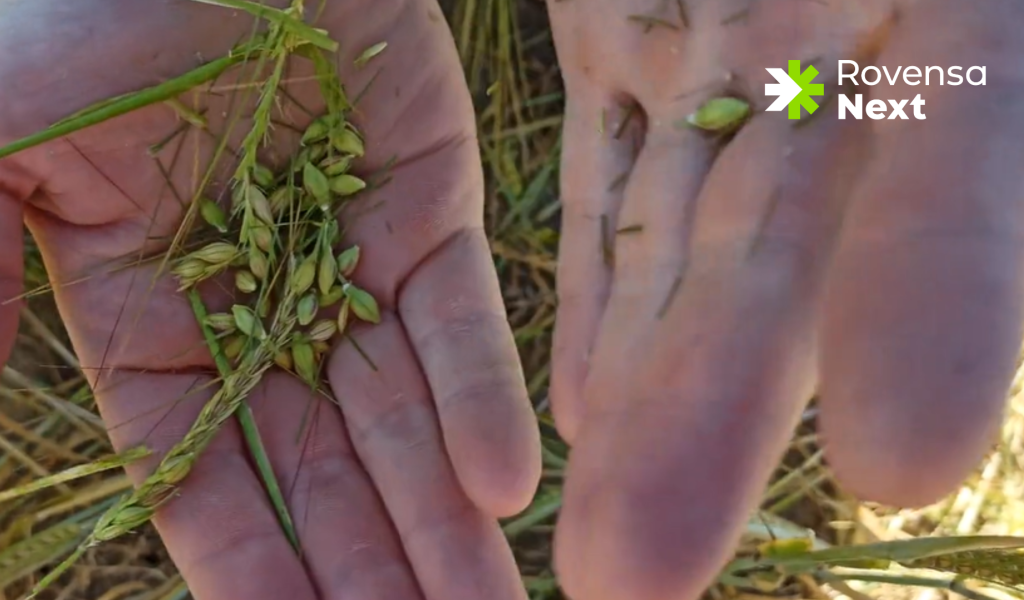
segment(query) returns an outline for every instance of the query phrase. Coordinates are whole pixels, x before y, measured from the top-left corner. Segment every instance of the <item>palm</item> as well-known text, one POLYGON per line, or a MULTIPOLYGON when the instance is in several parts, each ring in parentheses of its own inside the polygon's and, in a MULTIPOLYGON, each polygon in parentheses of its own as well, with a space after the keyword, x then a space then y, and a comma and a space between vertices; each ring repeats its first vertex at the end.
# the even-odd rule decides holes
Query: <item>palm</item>
MULTIPOLYGON (((342 43, 342 66, 374 42, 388 41, 388 50, 365 69, 343 68, 342 78, 353 95, 374 80, 360 101, 358 123, 367 140, 367 157, 359 169, 371 174, 396 158, 390 183, 365 197, 346 234, 346 242, 360 244, 364 257, 355 278, 378 297, 384 308, 384 323, 357 334, 376 371, 349 345, 338 347, 326 369, 345 416, 328 406, 319 407, 303 441, 296 442, 310 394, 300 382, 284 374, 272 374, 253 398, 256 417, 302 538, 304 566, 287 544, 244 456, 238 432, 223 432, 187 481, 180 496, 158 515, 158 526, 179 566, 199 598, 359 597, 368 594, 397 598, 515 598, 521 595, 513 562, 491 515, 513 513, 529 498, 537 467, 534 431, 482 230, 482 191, 472 111, 443 18, 434 2, 330 2, 318 23, 342 43)), ((212 92, 181 98, 208 117, 208 133, 194 128, 168 139, 183 123, 168 106, 153 106, 0 163, 6 210, 25 199, 25 215, 55 282, 57 299, 76 349, 96 389, 101 410, 117 446, 142 442, 161 451, 181 437, 204 399, 210 364, 189 306, 166 276, 155 280, 156 265, 112 270, 111 264, 160 249, 179 226, 183 207, 226 125, 237 81, 224 77, 212 92), (147 150, 160 141, 167 142, 152 157, 147 150)), ((97 101, 171 78, 225 51, 251 31, 250 19, 188 2, 154 5, 110 0, 66 4, 55 2, 17 3, 0 10, 5 56, 31 45, 35 30, 56 33, 43 48, 0 63, 0 78, 16 84, 4 90, 0 142, 18 138, 97 101)), ((294 64, 278 119, 301 127, 323 108, 305 65, 294 64)), ((264 161, 280 166, 296 145, 295 135, 280 125, 264 161)))

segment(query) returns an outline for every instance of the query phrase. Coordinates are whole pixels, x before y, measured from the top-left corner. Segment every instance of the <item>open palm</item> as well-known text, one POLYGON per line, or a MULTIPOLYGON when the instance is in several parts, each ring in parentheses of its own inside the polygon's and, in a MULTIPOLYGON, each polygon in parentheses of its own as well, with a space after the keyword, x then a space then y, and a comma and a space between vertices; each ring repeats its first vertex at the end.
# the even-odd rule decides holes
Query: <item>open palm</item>
MULTIPOLYGON (((395 160, 391 182, 361 199, 364 210, 349 223, 345 242, 360 244, 364 256, 354 278, 382 302, 383 323, 355 332, 370 365, 351 344, 338 344, 325 371, 342 411, 324 403, 303 426, 311 392, 291 374, 271 373, 252 398, 253 409, 302 541, 301 559, 288 545, 233 425, 226 427, 202 458, 176 498, 157 514, 157 526, 197 599, 278 598, 511 599, 523 597, 512 556, 493 517, 521 510, 531 496, 539 471, 536 433, 482 228, 482 186, 472 109, 446 24, 434 0, 328 2, 317 23, 343 44, 339 64, 348 66, 363 48, 387 40, 388 50, 365 68, 341 67, 351 95, 366 88, 357 108, 357 123, 367 138, 367 155, 357 169, 367 175, 395 160)), ((181 438, 205 399, 214 370, 188 303, 155 265, 111 268, 165 247, 233 109, 232 99, 247 87, 227 76, 207 90, 181 98, 208 118, 208 131, 185 126, 173 109, 159 104, 0 161, 0 294, 6 299, 20 292, 20 227, 24 218, 42 249, 62 315, 118 448, 142 442, 160 452, 181 438)), ((126 0, 39 1, 0 4, 0 145, 36 131, 94 102, 158 83, 221 55, 253 30, 251 17, 183 0, 155 3, 126 0)), ((288 121, 300 128, 323 109, 308 64, 291 65, 273 147, 263 159, 280 167, 298 143, 288 121)), ((0 312, 0 355, 7 357, 17 316, 9 304, 0 312)), ((152 463, 132 469, 140 480, 152 463)), ((214 307, 230 299, 209 297, 214 307)))

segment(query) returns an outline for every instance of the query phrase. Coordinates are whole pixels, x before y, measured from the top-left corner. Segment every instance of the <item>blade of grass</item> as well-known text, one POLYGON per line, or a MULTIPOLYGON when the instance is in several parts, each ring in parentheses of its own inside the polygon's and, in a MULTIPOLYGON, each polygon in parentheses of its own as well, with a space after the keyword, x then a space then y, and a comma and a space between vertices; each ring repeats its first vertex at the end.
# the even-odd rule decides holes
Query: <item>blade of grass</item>
POLYGON ((954 536, 950 537, 936 537, 891 541, 842 547, 833 547, 815 551, 777 556, 735 559, 726 569, 733 573, 770 567, 780 567, 792 572, 813 569, 821 565, 843 566, 851 563, 888 561, 902 563, 959 552, 1000 549, 1005 550, 1024 548, 1024 537, 1006 536, 954 536))
MULTIPOLYGON (((285 534, 296 551, 300 548, 297 533, 286 503, 268 457, 250 406, 244 401, 236 411, 236 417, 240 424, 248 447, 285 534)), ((217 367, 221 377, 227 379, 231 374, 231 366, 222 349, 216 334, 206 323, 208 312, 199 294, 194 288, 188 291, 189 301, 217 367)))
POLYGON ((75 466, 55 474, 38 479, 21 486, 6 490, 0 491, 0 503, 60 484, 87 476, 125 466, 151 454, 149 450, 143 447, 127 450, 123 453, 104 458, 82 465, 75 466))
POLYGON ((105 432, 102 420, 96 415, 66 400, 57 397, 47 392, 39 386, 34 384, 29 378, 9 366, 4 366, 2 373, 2 377, 43 402, 62 414, 85 431, 90 433, 105 432))
POLYGON ((562 496, 560 492, 557 491, 539 496, 522 515, 503 525, 502 529, 507 537, 514 537, 545 521, 557 513, 562 505, 562 496))
POLYGON ((143 90, 111 100, 106 100, 80 112, 77 117, 64 119, 50 127, 0 148, 0 159, 16 153, 70 134, 150 105, 166 101, 215 78, 227 69, 243 61, 249 52, 237 51, 226 56, 205 64, 186 74, 143 90))
POLYGON ((55 525, 10 546, 0 552, 0 590, 10 584, 61 558, 68 551, 83 537, 87 530, 86 526, 72 522, 55 525))

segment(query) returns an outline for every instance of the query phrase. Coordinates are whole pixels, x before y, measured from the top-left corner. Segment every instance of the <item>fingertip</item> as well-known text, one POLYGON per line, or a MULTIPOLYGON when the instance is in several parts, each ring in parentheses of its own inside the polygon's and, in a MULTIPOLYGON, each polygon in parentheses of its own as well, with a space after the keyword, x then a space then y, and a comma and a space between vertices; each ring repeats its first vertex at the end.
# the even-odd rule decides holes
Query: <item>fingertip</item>
POLYGON ((933 276, 911 275, 921 271, 877 268, 868 276, 843 283, 888 291, 871 297, 851 295, 829 303, 822 339, 821 430, 827 455, 841 485, 860 498, 896 506, 919 506, 936 501, 959 485, 991 447, 999 427, 1019 345, 1017 300, 953 269, 933 276))
POLYGON ((479 508, 494 516, 513 515, 529 503, 540 477, 539 428, 531 406, 515 342, 504 306, 485 237, 479 229, 460 233, 432 256, 405 284, 399 302, 401 317, 432 392, 449 458, 464 491, 479 508))
POLYGON ((564 501, 555 536, 555 570, 568 597, 578 600, 691 600, 698 597, 730 555, 738 531, 761 489, 765 458, 771 454, 756 434, 739 443, 719 429, 700 425, 686 417, 694 417, 683 400, 652 410, 638 401, 626 409, 589 414, 572 454, 564 488, 564 501))
POLYGON ((554 568, 562 590, 572 600, 690 600, 697 598, 713 577, 730 551, 735 518, 726 511, 707 513, 709 506, 699 507, 676 506, 676 516, 688 513, 700 515, 702 523, 693 522, 680 528, 678 518, 651 509, 649 489, 621 486, 605 486, 588 502, 577 503, 567 498, 555 538, 554 568))
MULTIPOLYGON (((456 474, 465 492, 474 504, 490 515, 499 518, 511 516, 523 510, 530 504, 539 483, 541 472, 539 429, 523 390, 523 400, 477 403, 466 407, 459 420, 466 419, 466 424, 444 426, 446 442, 456 474), (498 416, 495 411, 505 413, 498 416), (472 414, 485 412, 489 414, 472 414)), ((512 397, 520 395, 518 390, 509 390, 494 394, 512 397)))
POLYGON ((911 390, 892 385, 884 394, 873 390, 874 397, 870 403, 858 402, 861 397, 855 385, 845 397, 827 396, 822 408, 821 433, 830 466, 843 488, 860 499, 903 508, 920 507, 933 503, 955 490, 979 463, 995 442, 1000 420, 1000 411, 987 409, 995 403, 988 401, 973 402, 933 396, 925 403, 911 390))
MULTIPOLYGON (((862 499, 898 506, 926 505, 955 490, 977 465, 995 441, 1020 349, 1023 290, 1019 282, 1020 252, 997 235, 989 237, 909 237, 899 244, 853 240, 837 255, 826 300, 821 335, 821 429, 827 455, 841 485, 862 499)), ((872 236, 885 235, 885 228, 875 227, 872 236)))
MULTIPOLYGON (((845 491, 862 500, 900 508, 920 508, 938 501, 951 492, 967 477, 981 457, 980 453, 944 449, 924 457, 926 444, 897 448, 891 443, 865 443, 853 450, 847 440, 830 447, 829 464, 845 491)), ((826 429, 825 435, 835 439, 826 429)))

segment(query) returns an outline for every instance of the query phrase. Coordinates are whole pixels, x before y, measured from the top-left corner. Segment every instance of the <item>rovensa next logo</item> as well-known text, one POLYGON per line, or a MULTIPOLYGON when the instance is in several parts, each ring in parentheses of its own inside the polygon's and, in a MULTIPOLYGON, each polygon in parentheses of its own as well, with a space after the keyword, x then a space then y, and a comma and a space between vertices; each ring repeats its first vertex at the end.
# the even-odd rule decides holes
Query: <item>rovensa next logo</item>
MULTIPOLYGON (((863 68, 854 60, 839 60, 837 64, 838 84, 841 89, 844 84, 871 86, 902 83, 908 86, 961 85, 986 86, 986 68, 982 66, 961 67, 953 66, 947 68, 932 66, 922 68, 915 66, 899 66, 892 70, 888 67, 867 66, 863 68)), ((801 60, 789 60, 788 70, 776 68, 766 68, 777 83, 765 84, 765 95, 777 97, 765 110, 774 112, 788 110, 789 119, 800 119, 805 109, 807 114, 813 114, 820 106, 812 97, 824 95, 824 84, 813 82, 819 73, 813 65, 801 70, 801 60)), ((863 94, 851 94, 839 93, 837 97, 838 118, 871 119, 926 119, 925 111, 926 99, 921 92, 912 98, 864 101, 863 94)))

